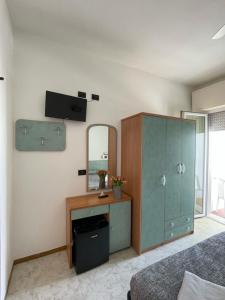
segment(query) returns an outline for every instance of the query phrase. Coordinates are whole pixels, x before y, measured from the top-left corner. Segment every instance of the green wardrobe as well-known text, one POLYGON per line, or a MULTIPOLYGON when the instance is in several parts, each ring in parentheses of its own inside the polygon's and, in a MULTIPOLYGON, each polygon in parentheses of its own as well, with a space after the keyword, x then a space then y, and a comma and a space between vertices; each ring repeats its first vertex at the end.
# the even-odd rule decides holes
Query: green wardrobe
POLYGON ((122 120, 122 176, 128 181, 125 187, 125 191, 132 196, 132 243, 135 250, 139 253, 154 247, 168 241, 187 234, 193 232, 195 191, 195 123, 194 121, 171 117, 142 113, 122 120))

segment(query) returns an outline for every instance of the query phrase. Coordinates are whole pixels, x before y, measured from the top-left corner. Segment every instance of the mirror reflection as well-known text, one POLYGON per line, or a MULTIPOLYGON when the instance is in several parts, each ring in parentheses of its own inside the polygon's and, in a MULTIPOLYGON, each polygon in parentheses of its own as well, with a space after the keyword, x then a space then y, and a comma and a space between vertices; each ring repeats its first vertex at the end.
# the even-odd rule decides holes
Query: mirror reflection
POLYGON ((89 127, 87 136, 88 142, 88 165, 87 172, 88 170, 87 183, 87 191, 97 190, 101 190, 105 189, 110 188, 110 175, 116 176, 116 163, 117 133, 115 128, 109 125, 100 124, 96 124, 89 127))

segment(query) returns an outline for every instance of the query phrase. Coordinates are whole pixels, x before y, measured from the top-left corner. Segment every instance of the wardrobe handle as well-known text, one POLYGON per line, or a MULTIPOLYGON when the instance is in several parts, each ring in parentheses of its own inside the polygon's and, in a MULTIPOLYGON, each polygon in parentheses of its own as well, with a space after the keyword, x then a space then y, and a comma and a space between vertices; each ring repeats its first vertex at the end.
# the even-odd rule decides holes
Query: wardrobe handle
POLYGON ((177 166, 177 173, 180 174, 182 173, 182 167, 181 163, 178 163, 177 166))
POLYGON ((183 175, 186 171, 186 167, 184 163, 180 164, 182 165, 182 173, 183 175))
POLYGON ((161 178, 161 185, 164 186, 166 185, 166 176, 164 174, 161 178))
POLYGON ((172 228, 176 225, 172 222, 170 224, 171 229, 172 228))

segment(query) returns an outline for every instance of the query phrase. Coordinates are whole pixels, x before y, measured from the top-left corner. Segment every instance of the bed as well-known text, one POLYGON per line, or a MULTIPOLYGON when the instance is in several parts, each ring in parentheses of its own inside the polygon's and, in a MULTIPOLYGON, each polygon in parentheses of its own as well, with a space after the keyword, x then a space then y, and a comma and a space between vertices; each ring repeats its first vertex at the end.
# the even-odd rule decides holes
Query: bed
POLYGON ((195 274, 204 279, 225 287, 225 231, 212 237, 191 247, 166 258, 144 269, 133 276, 130 283, 130 290, 128 293, 128 299, 135 300, 176 300, 183 280, 185 270, 195 274))

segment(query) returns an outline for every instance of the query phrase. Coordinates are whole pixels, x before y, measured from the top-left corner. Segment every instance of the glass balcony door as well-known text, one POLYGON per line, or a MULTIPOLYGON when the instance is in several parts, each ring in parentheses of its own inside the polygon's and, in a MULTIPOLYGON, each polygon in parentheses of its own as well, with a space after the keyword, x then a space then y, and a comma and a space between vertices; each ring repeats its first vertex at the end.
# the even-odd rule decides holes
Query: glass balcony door
POLYGON ((187 119, 196 120, 196 150, 195 173, 195 218, 206 216, 206 203, 207 171, 207 160, 208 138, 208 115, 199 113, 187 112, 182 112, 182 117, 187 119))
POLYGON ((225 222, 225 111, 218 112, 209 114, 209 197, 208 212, 209 216, 222 222, 225 222))

